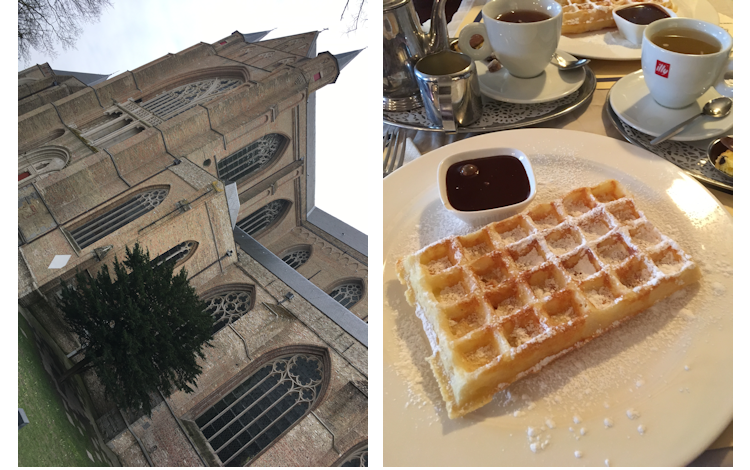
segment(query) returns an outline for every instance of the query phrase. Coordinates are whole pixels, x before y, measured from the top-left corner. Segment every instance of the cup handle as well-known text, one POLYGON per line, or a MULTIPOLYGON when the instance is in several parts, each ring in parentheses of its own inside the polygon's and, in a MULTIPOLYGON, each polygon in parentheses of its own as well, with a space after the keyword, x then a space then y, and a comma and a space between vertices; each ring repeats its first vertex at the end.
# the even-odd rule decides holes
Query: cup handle
POLYGON ((724 76, 729 72, 733 72, 733 58, 731 55, 728 59, 727 63, 723 70, 719 75, 715 83, 714 82, 714 87, 717 91, 721 95, 733 98, 733 86, 726 83, 724 76))
POLYGON ((451 91, 452 87, 450 77, 440 77, 438 80, 438 98, 439 110, 442 122, 443 130, 450 135, 456 133, 456 124, 454 118, 451 91))
POLYGON ((487 37, 488 37, 485 25, 481 23, 472 23, 467 25, 460 31, 458 43, 461 51, 475 60, 482 60, 488 57, 493 51, 487 37), (473 35, 480 35, 483 39, 483 43, 480 48, 477 49, 471 48, 470 41, 473 35))

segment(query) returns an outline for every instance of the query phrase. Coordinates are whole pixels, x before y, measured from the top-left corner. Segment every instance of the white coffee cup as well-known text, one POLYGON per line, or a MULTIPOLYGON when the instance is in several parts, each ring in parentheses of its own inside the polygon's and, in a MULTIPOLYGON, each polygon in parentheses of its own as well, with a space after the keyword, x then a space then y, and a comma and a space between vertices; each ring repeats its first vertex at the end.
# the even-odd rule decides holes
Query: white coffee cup
POLYGON ((521 78, 532 78, 543 72, 557 48, 561 36, 562 20, 562 7, 554 0, 495 0, 482 7, 483 23, 472 23, 462 29, 459 36, 459 46, 462 52, 477 60, 482 60, 488 57, 493 51, 502 65, 511 75, 521 78), (545 20, 526 23, 515 23, 497 20, 499 15, 518 10, 529 10, 543 13, 551 17, 545 20), (485 41, 477 50, 471 47, 470 40, 473 35, 480 35, 485 41))
POLYGON ((724 74, 732 64, 729 58, 732 47, 732 38, 725 30, 718 26, 698 20, 685 18, 668 18, 651 23, 644 32, 642 51, 642 66, 645 82, 653 99, 659 104, 668 108, 682 108, 692 104, 709 89, 723 80, 724 74), (711 37, 721 47, 718 52, 703 55, 672 52, 656 45, 651 40, 656 34, 671 28, 686 29, 699 32, 711 37))

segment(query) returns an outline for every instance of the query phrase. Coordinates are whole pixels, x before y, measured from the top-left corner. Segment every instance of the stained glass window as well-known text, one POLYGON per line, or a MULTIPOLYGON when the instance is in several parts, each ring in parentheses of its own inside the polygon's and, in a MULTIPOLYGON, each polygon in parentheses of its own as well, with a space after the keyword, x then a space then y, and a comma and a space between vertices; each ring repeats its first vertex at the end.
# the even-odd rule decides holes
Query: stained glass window
POLYGON ((332 466, 345 467, 368 467, 368 448, 367 441, 363 443, 355 446, 351 449, 332 466))
POLYGON ((281 258, 284 262, 294 269, 296 269, 303 265, 309 259, 311 254, 311 250, 310 246, 305 246, 303 247, 299 247, 292 250, 283 255, 281 258))
POLYGON ((164 188, 141 191, 132 195, 129 199, 77 228, 69 231, 79 247, 83 248, 92 244, 149 212, 162 203, 170 190, 164 188))
POLYGON ((345 307, 350 308, 356 304, 363 297, 364 291, 364 283, 360 280, 354 280, 350 281, 347 281, 338 285, 328 294, 345 307))
POLYGON ((261 368, 195 420, 203 435, 224 466, 244 466, 302 418, 311 410, 320 397, 324 380, 323 358, 312 354, 292 354, 274 359, 264 364, 261 368))
POLYGON ((237 223, 237 226, 247 234, 252 236, 259 233, 284 216, 287 210, 291 205, 290 201, 280 199, 271 202, 259 209, 237 223))
POLYGON ((239 79, 229 78, 214 78, 193 82, 167 91, 141 104, 141 106, 165 121, 188 110, 201 103, 206 102, 238 86, 243 82, 239 79))
POLYGON ((255 141, 246 147, 219 161, 217 166, 220 177, 225 184, 229 184, 237 181, 260 170, 273 162, 278 155, 284 150, 289 139, 282 135, 273 133, 266 135, 255 141))
POLYGON ((212 334, 216 333, 228 324, 233 323, 242 316, 251 310, 254 304, 254 290, 251 286, 234 288, 212 296, 206 300, 207 309, 213 316, 215 321, 212 334))
POLYGON ((157 266, 170 260, 174 261, 176 266, 183 263, 185 261, 194 253, 199 243, 195 241, 185 241, 158 256, 151 261, 153 266, 157 266))

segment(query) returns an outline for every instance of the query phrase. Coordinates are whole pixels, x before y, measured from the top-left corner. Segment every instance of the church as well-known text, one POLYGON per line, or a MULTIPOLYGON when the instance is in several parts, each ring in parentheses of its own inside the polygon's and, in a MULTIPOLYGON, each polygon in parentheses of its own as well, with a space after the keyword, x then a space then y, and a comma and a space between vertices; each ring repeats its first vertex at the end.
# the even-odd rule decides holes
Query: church
POLYGON ((236 32, 212 44, 201 43, 110 78, 94 74, 54 70, 46 63, 18 72, 18 309, 31 318, 68 369, 83 358, 84 347, 69 330, 56 306, 61 280, 72 280, 77 271, 92 276, 137 242, 149 252, 154 263, 175 260, 177 269, 186 268, 191 284, 214 317, 214 336, 193 393, 153 394, 151 417, 119 409, 107 400, 93 370, 74 378, 85 389, 99 439, 123 466, 367 466, 368 406, 368 317, 367 236, 315 206, 315 90, 334 83, 345 66, 358 52, 337 55, 316 52, 317 31, 264 41, 267 32, 247 34, 236 32))

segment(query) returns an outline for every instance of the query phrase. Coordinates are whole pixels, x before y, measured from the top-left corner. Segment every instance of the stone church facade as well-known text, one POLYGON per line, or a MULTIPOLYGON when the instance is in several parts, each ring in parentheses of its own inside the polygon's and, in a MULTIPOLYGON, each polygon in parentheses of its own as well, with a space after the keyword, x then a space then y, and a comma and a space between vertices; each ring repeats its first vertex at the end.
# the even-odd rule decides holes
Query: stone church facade
POLYGON ((71 279, 79 271, 93 275, 137 242, 149 250, 154 263, 175 258, 215 318, 214 335, 195 392, 153 397, 152 417, 134 415, 107 402, 93 371, 81 376, 91 397, 101 438, 123 465, 190 466, 212 465, 295 466, 367 465, 367 237, 314 207, 314 91, 333 83, 353 54, 339 56, 315 51, 316 32, 263 41, 264 33, 245 35, 237 32, 213 44, 201 43, 111 78, 57 71, 45 63, 19 72, 19 172, 18 247, 19 302, 45 330, 70 367, 84 357, 78 339, 69 332, 55 306, 61 279, 71 279))

